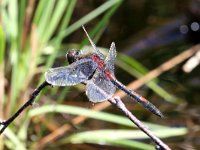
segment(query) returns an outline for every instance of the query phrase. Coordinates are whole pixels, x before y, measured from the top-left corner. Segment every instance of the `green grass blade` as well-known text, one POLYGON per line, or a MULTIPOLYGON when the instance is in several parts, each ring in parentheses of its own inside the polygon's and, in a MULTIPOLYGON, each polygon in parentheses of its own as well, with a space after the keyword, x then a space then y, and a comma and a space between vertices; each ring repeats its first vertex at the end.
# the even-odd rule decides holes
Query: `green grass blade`
POLYGON ((50 0, 52 1, 47 1, 45 5, 47 5, 44 7, 46 8, 42 10, 44 11, 40 13, 42 13, 41 18, 38 23, 38 35, 40 40, 42 40, 45 34, 46 27, 47 29, 49 25, 49 21, 52 15, 54 9, 55 1, 56 0, 50 0))
POLYGON ((111 7, 117 3, 121 2, 121 0, 110 0, 106 2, 88 14, 86 15, 82 18, 70 26, 65 30, 64 29, 58 38, 61 39, 62 39, 70 34, 79 28, 83 25, 87 23, 88 22, 101 14, 111 7))
POLYGON ((29 128, 30 118, 26 117, 25 118, 23 122, 21 122, 21 123, 18 130, 18 136, 20 140, 25 141, 26 141, 28 137, 26 136, 28 136, 28 132, 29 128))
MULTIPOLYGON (((102 18, 93 29, 90 33, 89 31, 89 34, 91 37, 95 43, 98 41, 104 30, 110 18, 121 4, 122 1, 118 2, 120 3, 115 4, 112 8, 108 10, 102 18), (93 38, 92 37, 94 37, 95 34, 95 38, 93 38)), ((89 43, 88 39, 86 38, 81 42, 80 47, 81 48, 85 45, 89 43)))
MULTIPOLYGON (((88 134, 84 132, 85 133, 79 133, 63 139, 60 141, 58 142, 61 144, 72 143, 76 144, 79 143, 90 143, 104 145, 111 145, 119 147, 119 146, 121 147, 134 149, 147 150, 153 150, 155 149, 154 146, 140 142, 134 140, 130 140, 121 138, 120 139, 114 138, 107 138, 106 135, 107 137, 106 133, 103 137, 102 133, 103 134, 106 132, 102 131, 98 132, 99 131, 93 131, 89 133, 91 133, 93 134, 89 135, 88 134), (94 132, 96 132, 96 133, 92 133, 94 132)), ((115 135, 116 132, 118 132, 118 130, 114 130, 110 132, 114 135, 111 136, 115 135)))
MULTIPOLYGON (((135 139, 139 140, 144 139, 149 139, 149 138, 146 134, 139 130, 113 130, 105 129, 103 130, 87 131, 75 134, 72 135, 62 140, 62 142, 80 143, 92 143, 99 144, 103 142, 104 143, 111 143, 117 140, 118 141, 122 140, 135 139)), ((188 131, 184 128, 168 128, 164 129, 155 129, 152 131, 157 137, 161 138, 165 138, 177 136, 181 136, 186 134, 187 132, 188 131)), ((141 144, 140 147, 140 148, 144 149, 145 147, 144 148, 141 144)), ((148 147, 151 148, 153 147, 148 147)))
MULTIPOLYGON (((139 140, 144 139, 149 139, 149 138, 145 133, 140 130, 113 130, 105 129, 103 130, 87 131, 75 134, 69 137, 67 138, 69 138, 71 142, 87 142, 95 140, 100 141, 100 139, 103 140, 108 140, 127 139, 135 139, 139 140), (91 138, 92 137, 94 138, 91 138)), ((183 127, 179 128, 166 128, 158 129, 160 128, 154 129, 152 131, 157 137, 161 138, 165 138, 184 135, 188 132, 186 128, 183 127)))
MULTIPOLYGON (((38 115, 39 115, 47 113, 67 113, 75 115, 81 115, 96 119, 97 119, 109 122, 115 123, 132 127, 135 127, 133 123, 128 119, 125 117, 120 116, 108 113, 95 111, 86 109, 84 108, 73 106, 63 105, 59 105, 60 104, 56 105, 50 105, 42 106, 38 108, 30 110, 28 116, 31 117, 38 115)), ((148 123, 143 123, 146 125, 150 128, 165 128, 164 126, 148 123)))
POLYGON ((1 71, 0 72, 3 71, 4 65, 4 61, 5 55, 4 57, 5 53, 5 35, 3 29, 3 28, 0 23, 0 61, 1 71))
POLYGON ((9 19, 10 23, 9 24, 11 28, 8 30, 10 30, 10 34, 13 39, 16 39, 18 34, 18 5, 17 0, 11 0, 13 1, 9 1, 8 7, 8 11, 9 19))
POLYGON ((48 41, 53 34, 61 19, 61 18, 63 15, 68 3, 68 1, 57 1, 57 2, 51 17, 48 21, 48 25, 47 23, 46 26, 45 30, 43 34, 44 34, 42 40, 41 44, 42 43, 44 43, 48 41))
MULTIPOLYGON (((99 141, 98 139, 106 139, 110 140, 123 139, 135 139, 139 140, 144 139, 149 139, 149 138, 143 131, 139 130, 115 130, 103 129, 105 130, 87 131, 80 133, 78 133, 69 137, 73 142, 85 140, 93 140, 93 138, 91 139, 91 137, 97 138, 96 139, 99 141)), ((177 136, 181 136, 186 134, 188 132, 186 128, 183 127, 179 128, 166 128, 158 129, 160 128, 154 129, 152 131, 157 137, 161 138, 165 138, 177 136)))
POLYGON ((136 149, 141 150, 155 150, 155 147, 149 144, 147 144, 140 142, 132 140, 127 140, 121 139, 119 140, 111 140, 109 141, 108 139, 107 143, 115 146, 120 146, 126 148, 136 149))
MULTIPOLYGON (((5 70, 5 61, 4 63, 5 59, 4 61, 5 55, 5 43, 6 45, 5 39, 5 35, 3 29, 3 28, 0 23, 0 90, 1 88, 0 93, 0 118, 3 118, 4 107, 5 97, 5 84, 4 79, 5 73, 4 68, 5 70)), ((1 149, 1 145, 0 143, 0 147, 1 149)))
POLYGON ((48 2, 48 0, 40 0, 39 2, 38 0, 38 5, 34 16, 33 23, 35 23, 37 26, 39 24, 41 17, 43 13, 43 11, 45 8, 48 2))
POLYGON ((11 37, 10 50, 10 56, 12 67, 11 82, 11 98, 10 107, 12 111, 15 105, 16 101, 15 102, 18 92, 19 94, 19 84, 17 84, 17 79, 18 75, 17 70, 18 72, 18 60, 19 50, 18 48, 19 46, 17 42, 18 32, 18 5, 17 0, 12 0, 14 1, 9 1, 8 6, 8 18, 9 22, 8 22, 10 26, 9 33, 11 37))
POLYGON ((27 2, 26 4, 27 1, 25 0, 21 0, 19 4, 19 15, 18 30, 19 32, 18 37, 19 35, 18 40, 19 44, 21 41, 20 41, 22 37, 22 32, 24 28, 24 22, 26 11, 26 6, 27 2))
POLYGON ((5 132, 4 133, 9 140, 9 142, 13 143, 12 144, 12 149, 15 149, 26 150, 25 143, 19 140, 19 139, 16 135, 16 134, 11 131, 9 127, 5 130, 5 132))
POLYGON ((65 99, 65 97, 69 92, 70 87, 65 87, 58 96, 57 101, 59 104, 62 104, 65 99))
POLYGON ((68 26, 68 25, 72 15, 74 11, 75 6, 77 1, 75 0, 70 0, 68 5, 67 10, 60 25, 58 32, 58 36, 62 31, 63 30, 68 26))

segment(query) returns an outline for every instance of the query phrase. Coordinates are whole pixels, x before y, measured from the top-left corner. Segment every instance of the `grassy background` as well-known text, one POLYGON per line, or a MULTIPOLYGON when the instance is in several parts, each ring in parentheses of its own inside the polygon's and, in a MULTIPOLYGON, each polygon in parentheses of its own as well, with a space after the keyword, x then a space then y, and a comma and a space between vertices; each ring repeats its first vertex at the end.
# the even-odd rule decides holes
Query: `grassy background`
MULTIPOLYGON (((0 117, 5 119, 12 115, 29 97, 32 92, 44 79, 44 72, 53 66, 60 66, 67 65, 64 57, 68 49, 77 48, 88 49, 88 41, 81 28, 81 25, 85 25, 92 38, 95 42, 99 41, 102 51, 106 52, 113 35, 107 33, 108 27, 112 28, 111 16, 117 18, 116 14, 127 3, 122 0, 109 0, 101 2, 96 2, 95 8, 89 9, 90 2, 84 2, 76 0, 57 1, 53 0, 28 1, 24 0, 1 1, 0 34, 0 117), (110 39, 106 37, 110 35, 110 39), (103 33, 105 34, 102 38, 103 33)), ((118 111, 107 108, 105 112, 99 112, 94 110, 84 94, 84 88, 81 84, 74 87, 58 87, 45 89, 31 109, 28 109, 15 120, 6 130, 3 136, 0 137, 0 149, 57 149, 65 148, 70 149, 94 149, 99 146, 101 148, 107 145, 108 149, 113 147, 121 149, 154 149, 148 138, 140 131, 126 118, 122 116, 118 111), (82 122, 86 117, 93 118, 82 122)), ((167 55, 164 53, 158 56, 164 55, 162 61, 153 63, 155 66, 150 66, 148 61, 139 62, 132 57, 119 52, 116 61, 117 71, 117 76, 125 83, 132 83, 132 80, 142 77, 151 70, 146 68, 152 68, 179 54, 180 50, 184 50, 191 45, 178 42, 172 46, 176 51, 167 55)), ((184 136, 189 131, 184 127, 174 127, 173 123, 165 121, 158 121, 158 119, 139 107, 129 102, 127 105, 130 110, 139 115, 141 120, 159 137, 165 139, 173 139, 174 136, 184 136)), ((150 98, 153 92, 156 96, 152 96, 153 101, 163 112, 167 111, 167 107, 159 105, 172 103, 174 107, 184 104, 185 99, 172 90, 168 90, 168 83, 164 85, 157 77, 147 83, 143 91, 147 91, 147 86, 150 92, 144 96, 150 98), (156 99, 163 99, 157 103, 156 99)), ((164 7, 165 2, 161 3, 154 1, 159 15, 163 15, 162 9, 174 11, 174 5, 169 3, 164 7)), ((135 28, 144 26, 137 22, 143 20, 139 13, 132 15, 132 19, 127 16, 127 20, 134 20, 135 28), (140 20, 133 19, 137 14, 140 20)), ((119 42, 120 48, 125 47, 121 41, 116 37, 117 51, 119 42)), ((121 37, 131 39, 127 33, 121 37)), ((173 145, 173 141, 166 140, 166 143, 173 145)), ((158 59, 154 53, 151 57, 158 59)), ((103 109, 104 106, 99 105, 99 109, 103 109)), ((133 40, 138 39, 136 34, 133 40)), ((167 16, 175 14, 166 13, 167 16)), ((143 34, 147 34, 146 29, 143 34)), ((146 60, 150 57, 146 55, 146 60)), ((119 14, 119 20, 121 19, 119 14)), ((170 49, 170 47, 164 49, 170 49)))

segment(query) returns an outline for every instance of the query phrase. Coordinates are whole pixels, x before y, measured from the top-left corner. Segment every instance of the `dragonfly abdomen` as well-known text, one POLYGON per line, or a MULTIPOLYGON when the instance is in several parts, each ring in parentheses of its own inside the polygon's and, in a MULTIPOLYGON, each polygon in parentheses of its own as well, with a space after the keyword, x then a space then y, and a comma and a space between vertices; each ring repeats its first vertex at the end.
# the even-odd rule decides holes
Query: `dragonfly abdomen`
POLYGON ((124 85, 116 79, 111 79, 111 82, 119 89, 123 91, 133 99, 137 101, 137 102, 141 104, 147 109, 151 112, 160 117, 163 117, 163 114, 159 111, 160 110, 153 105, 153 104, 137 93, 131 90, 127 89, 125 85, 124 85))

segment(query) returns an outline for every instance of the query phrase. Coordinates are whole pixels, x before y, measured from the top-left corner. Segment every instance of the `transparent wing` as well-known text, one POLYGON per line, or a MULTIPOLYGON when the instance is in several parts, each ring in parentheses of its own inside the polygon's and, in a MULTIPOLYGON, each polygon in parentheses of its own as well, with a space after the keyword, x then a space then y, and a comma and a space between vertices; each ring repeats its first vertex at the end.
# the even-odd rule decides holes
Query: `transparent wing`
POLYGON ((111 44, 109 52, 105 60, 106 67, 104 68, 110 71, 110 74, 111 72, 114 76, 114 62, 117 54, 116 53, 116 49, 115 44, 113 41, 112 44, 111 44))
POLYGON ((95 103, 97 102, 101 102, 106 100, 112 97, 115 92, 116 89, 112 82, 109 80, 108 80, 106 76, 101 70, 97 69, 91 80, 87 81, 86 90, 86 95, 88 96, 89 100, 95 103))
POLYGON ((48 70, 45 74, 45 78, 48 83, 54 86, 69 86, 73 85, 86 81, 93 74, 97 67, 97 64, 92 61, 92 59, 81 59, 67 66, 63 67, 53 68, 48 70))

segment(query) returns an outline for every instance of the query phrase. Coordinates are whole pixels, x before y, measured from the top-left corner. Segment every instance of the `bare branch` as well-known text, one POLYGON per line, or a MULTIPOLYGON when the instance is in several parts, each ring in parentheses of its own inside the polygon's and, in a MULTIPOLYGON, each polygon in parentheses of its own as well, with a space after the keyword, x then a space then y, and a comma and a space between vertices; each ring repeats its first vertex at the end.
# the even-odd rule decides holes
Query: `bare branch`
POLYGON ((149 136, 151 140, 155 143, 157 148, 160 147, 159 149, 166 150, 171 150, 168 146, 157 137, 146 127, 129 111, 121 100, 119 96, 118 98, 117 96, 108 100, 110 103, 114 105, 126 115, 135 125, 147 135, 149 136))
POLYGON ((9 125, 11 123, 25 110, 28 106, 32 105, 35 99, 42 90, 42 89, 48 85, 49 85, 46 81, 44 82, 36 89, 35 90, 31 95, 30 99, 18 110, 15 114, 8 119, 4 121, 0 121, 0 125, 3 127, 0 129, 0 136, 9 125))

